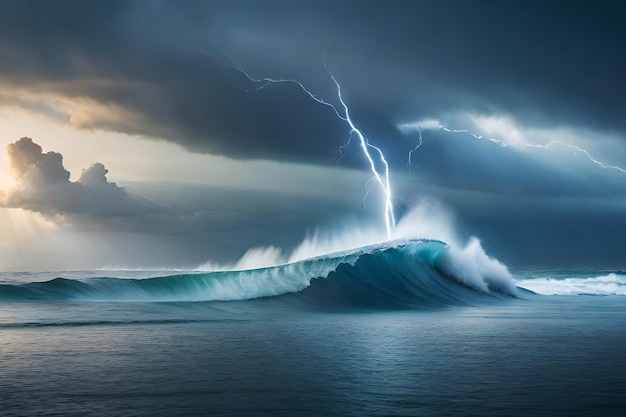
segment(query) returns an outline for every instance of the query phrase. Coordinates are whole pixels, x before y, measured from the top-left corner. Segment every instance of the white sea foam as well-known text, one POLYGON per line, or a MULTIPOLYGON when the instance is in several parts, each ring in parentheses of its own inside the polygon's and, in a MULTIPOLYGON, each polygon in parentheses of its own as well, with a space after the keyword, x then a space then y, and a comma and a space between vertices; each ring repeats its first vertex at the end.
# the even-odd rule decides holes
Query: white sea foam
POLYGON ((494 291, 513 295, 517 294, 516 286, 511 275, 506 266, 501 263, 497 260, 488 256, 484 251, 478 239, 473 236, 465 246, 450 246, 442 264, 443 269, 449 274, 460 280, 462 283, 480 291, 488 293, 494 291))
MULTIPOLYGON (((208 271, 246 270, 297 262, 303 260, 339 252, 354 250, 363 247, 388 242, 386 231, 382 224, 375 225, 371 222, 359 221, 347 221, 341 227, 323 228, 317 228, 311 232, 292 250, 284 250, 272 245, 250 248, 237 262, 222 264, 210 261, 198 266, 197 271, 208 271)), ((399 221, 393 232, 391 240, 426 239, 439 240, 453 246, 461 246, 455 243, 461 241, 455 236, 453 216, 437 201, 423 200, 406 213, 399 221)))
POLYGON ((521 287, 543 295, 579 295, 583 294, 594 295, 626 295, 626 276, 614 273, 608 273, 610 274, 593 277, 559 278, 551 278, 547 277, 517 280, 515 284, 521 287))
POLYGON ((303 260, 379 244, 395 245, 393 241, 402 242, 411 239, 429 239, 442 241, 448 245, 444 258, 440 265, 446 273, 454 277, 465 285, 486 293, 493 291, 515 295, 516 289, 513 279, 506 266, 486 254, 478 238, 472 237, 465 243, 457 236, 454 226, 454 217, 440 203, 430 200, 423 200, 406 213, 400 220, 394 230, 391 243, 387 239, 386 231, 382 226, 356 222, 346 223, 343 227, 332 229, 317 229, 306 237, 291 252, 286 252, 275 246, 251 248, 237 262, 230 264, 217 264, 209 262, 199 267, 198 270, 209 271, 246 270, 295 263, 303 260))

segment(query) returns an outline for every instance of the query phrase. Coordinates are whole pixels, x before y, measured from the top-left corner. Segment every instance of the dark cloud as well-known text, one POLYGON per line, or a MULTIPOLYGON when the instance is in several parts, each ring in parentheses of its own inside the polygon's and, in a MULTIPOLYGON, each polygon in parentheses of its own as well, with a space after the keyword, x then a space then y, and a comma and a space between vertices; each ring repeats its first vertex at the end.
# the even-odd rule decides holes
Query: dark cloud
MULTIPOLYGON (((204 54, 201 46, 208 41, 200 22, 194 36, 181 39, 179 28, 188 25, 181 21, 172 21, 170 11, 178 7, 174 4, 147 3, 143 6, 130 2, 100 2, 93 8, 70 2, 53 2, 40 5, 18 2, 7 8, 1 19, 4 35, 0 35, 0 44, 6 52, 8 65, 3 67, 0 76, 11 88, 63 96, 69 104, 66 108, 71 125, 83 128, 99 128, 164 138, 181 143, 193 151, 206 152, 240 158, 322 161, 332 159, 338 145, 345 141, 347 131, 344 125, 330 115, 328 108, 322 108, 301 93, 296 85, 284 85, 261 92, 247 92, 256 86, 220 59, 204 54), (170 26, 172 39, 166 42, 160 33, 164 26, 170 26), (155 19, 148 26, 145 14, 155 19)), ((195 7, 192 3, 179 11, 186 17, 185 8, 195 7)), ((16 97, 15 104, 20 105, 24 101, 16 97)))
POLYGON ((403 139, 395 127, 400 122, 464 111, 508 113, 530 124, 569 124, 620 132, 626 128, 622 115, 626 109, 625 59, 626 30, 621 21, 623 2, 537 1, 514 3, 493 1, 395 2, 360 1, 328 2, 249 2, 94 1, 88 4, 74 1, 8 1, 2 3, 0 43, 4 56, 0 76, 6 84, 76 100, 87 97, 101 107, 87 115, 72 107, 74 125, 89 128, 101 128, 160 137, 183 144, 191 150, 242 158, 262 158, 326 163, 346 138, 346 126, 333 116, 332 111, 313 102, 294 85, 277 85, 256 92, 252 83, 209 52, 221 50, 233 55, 255 76, 299 77, 314 91, 332 101, 335 92, 322 67, 322 50, 339 78, 355 118, 376 144, 395 143, 403 139))

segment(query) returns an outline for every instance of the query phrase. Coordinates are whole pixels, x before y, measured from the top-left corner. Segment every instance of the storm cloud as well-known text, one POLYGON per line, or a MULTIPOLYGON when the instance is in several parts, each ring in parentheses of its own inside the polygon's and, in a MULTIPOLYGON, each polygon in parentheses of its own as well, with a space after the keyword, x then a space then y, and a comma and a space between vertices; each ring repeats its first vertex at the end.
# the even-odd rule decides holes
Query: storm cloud
MULTIPOLYGON (((338 151, 350 139, 348 126, 328 107, 315 102, 295 82, 265 85, 251 80, 267 77, 299 80, 318 97, 339 107, 337 93, 327 69, 337 78, 355 123, 389 158, 398 215, 423 197, 442 201, 455 215, 462 235, 478 235, 489 252, 511 265, 622 265, 621 241, 626 229, 626 175, 621 164, 626 156, 626 27, 622 22, 626 9, 623 1, 542 1, 504 2, 492 0, 456 1, 232 1, 6 1, 0 3, 0 106, 21 108, 79 129, 106 130, 174 142, 192 151, 248 161, 262 160, 367 169, 356 141, 338 151), (474 129, 485 138, 452 129, 474 129)), ((86 169, 77 181, 71 181, 60 156, 24 139, 11 146, 15 187, 0 194, 2 205, 65 218, 73 227, 141 236, 176 242, 179 259, 233 258, 255 244, 293 245, 311 225, 328 224, 361 212, 363 183, 355 182, 350 204, 344 199, 277 192, 171 185, 150 200, 108 181, 102 163, 86 169)), ((376 190, 370 190, 370 211, 376 190)))
POLYGON ((4 100, 38 109, 55 117, 64 114, 71 125, 82 128, 98 128, 162 138, 182 144, 191 150, 240 158, 272 159, 324 163, 335 160, 337 147, 346 141, 348 130, 329 108, 316 104, 295 85, 283 84, 260 89, 216 54, 217 50, 231 55, 253 76, 296 77, 325 99, 336 102, 336 93, 323 67, 322 53, 342 84, 354 118, 376 144, 392 147, 405 140, 397 125, 430 117, 442 119, 461 111, 514 115, 525 124, 547 126, 571 125, 624 134, 626 51, 623 2, 548 1, 515 3, 490 1, 427 2, 401 1, 285 2, 216 1, 208 2, 131 1, 51 2, 3 1, 0 16, 0 47, 4 55, 0 76, 4 100), (36 93, 37 97, 24 101, 24 94, 36 93))

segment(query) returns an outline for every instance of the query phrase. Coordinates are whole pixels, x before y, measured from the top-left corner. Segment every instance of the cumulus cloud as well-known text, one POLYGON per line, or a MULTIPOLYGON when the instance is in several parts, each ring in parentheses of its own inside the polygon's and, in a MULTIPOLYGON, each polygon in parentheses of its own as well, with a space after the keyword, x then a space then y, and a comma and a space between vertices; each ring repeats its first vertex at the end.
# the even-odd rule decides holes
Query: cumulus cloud
MULTIPOLYGON (((107 179, 108 171, 102 163, 96 163, 83 170, 76 181, 71 180, 70 172, 64 167, 62 154, 52 151, 45 151, 30 138, 22 138, 8 146, 9 161, 13 183, 9 188, 0 191, 0 208, 18 208, 28 211, 23 215, 32 216, 36 213, 43 215, 47 224, 56 225, 54 241, 65 242, 64 237, 74 236, 67 245, 89 246, 89 265, 102 265, 167 266, 176 265, 195 266, 209 259, 222 262, 237 259, 251 246, 273 244, 287 248, 299 242, 307 229, 317 224, 326 224, 338 218, 337 214, 353 216, 363 209, 360 203, 362 176, 355 177, 355 198, 338 199, 331 195, 323 197, 316 193, 310 195, 272 190, 246 190, 191 183, 134 183, 128 190, 107 179), (88 245, 75 242, 93 242, 88 245)), ((85 248, 63 249, 68 253, 83 253, 85 248)), ((0 210, 0 220, 7 214, 8 210, 0 210)))
POLYGON ((53 215, 118 216, 128 215, 146 209, 145 204, 114 183, 107 180, 106 176, 108 172, 102 163, 96 163, 83 170, 79 180, 75 182, 70 180, 70 172, 64 168, 62 154, 51 151, 44 153, 42 147, 26 136, 9 145, 7 149, 14 185, 0 194, 0 205, 9 208, 21 208, 47 215, 53 215))

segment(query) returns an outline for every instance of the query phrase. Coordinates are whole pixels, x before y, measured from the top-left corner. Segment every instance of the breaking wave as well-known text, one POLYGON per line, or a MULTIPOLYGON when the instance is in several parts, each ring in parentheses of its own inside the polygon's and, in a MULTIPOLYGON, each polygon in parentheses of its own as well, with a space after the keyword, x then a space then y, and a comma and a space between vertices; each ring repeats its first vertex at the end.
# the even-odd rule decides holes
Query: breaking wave
POLYGON ((440 241, 407 239, 369 246, 274 266, 246 270, 199 272, 142 279, 127 279, 104 277, 80 279, 57 278, 43 282, 16 283, 0 285, 0 300, 28 302, 59 300, 86 301, 228 301, 257 300, 268 303, 274 300, 320 306, 350 306, 404 308, 478 303, 490 299, 517 296, 517 289, 506 267, 484 254, 478 240, 472 239, 465 248, 454 248, 440 241))

